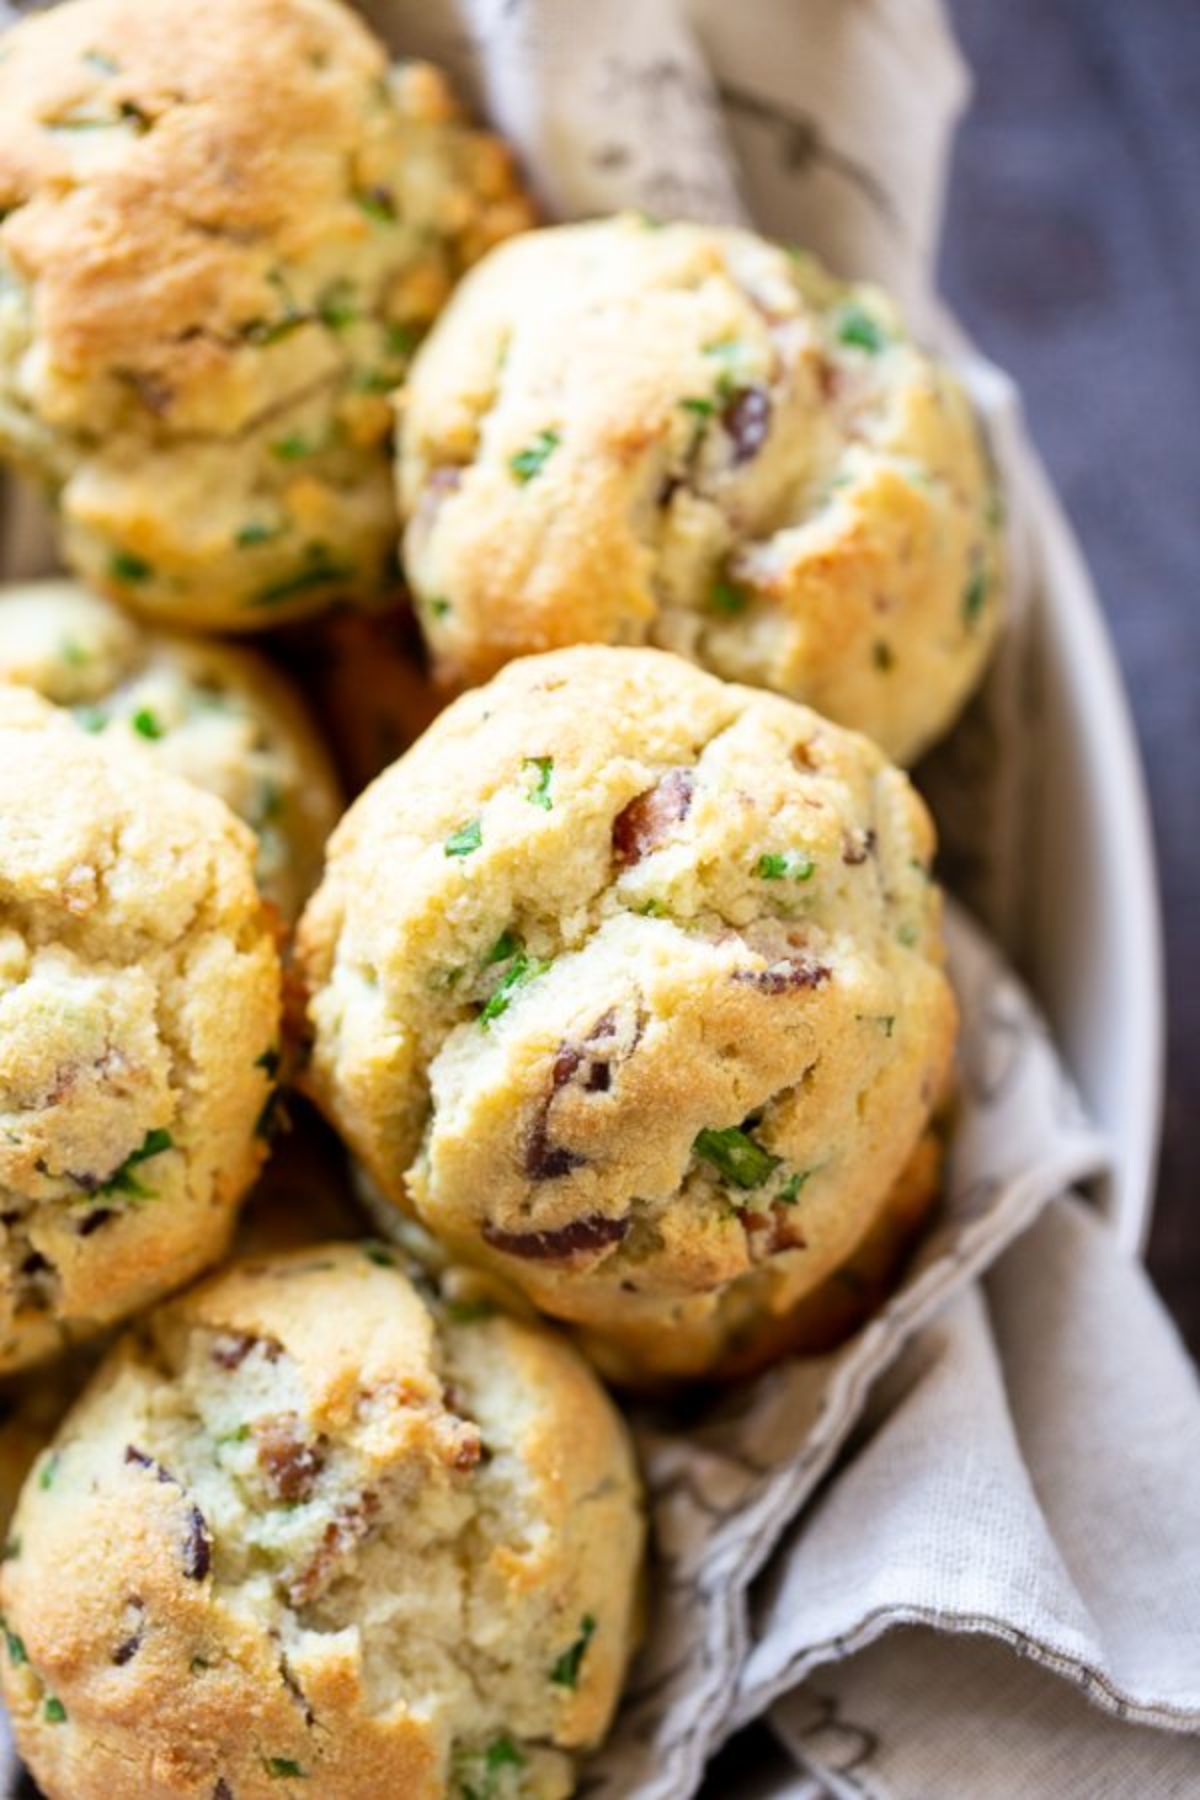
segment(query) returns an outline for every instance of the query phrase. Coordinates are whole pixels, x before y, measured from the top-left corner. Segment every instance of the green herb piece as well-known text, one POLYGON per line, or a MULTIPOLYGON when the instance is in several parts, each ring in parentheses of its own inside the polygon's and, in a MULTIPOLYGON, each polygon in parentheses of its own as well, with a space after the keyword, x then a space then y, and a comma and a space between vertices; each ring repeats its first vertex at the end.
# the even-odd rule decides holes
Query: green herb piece
POLYGON ((14 1666, 20 1666, 28 1662, 27 1652, 22 1639, 19 1635, 13 1632, 5 1624, 4 1633, 10 1662, 14 1666))
POLYGON ((872 650, 872 660, 875 668, 882 672, 889 672, 895 667, 895 656, 890 646, 884 640, 879 640, 874 643, 872 650))
POLYGON ((969 627, 974 626, 982 612, 987 598, 988 583, 985 571, 981 568, 976 568, 964 591, 962 602, 962 614, 965 624, 969 627))
POLYGON ((397 387, 398 377, 381 370, 368 369, 359 371, 355 374, 352 384, 355 391, 372 394, 383 395, 389 394, 397 387))
POLYGON ((60 1462, 60 1453, 52 1452, 43 1463, 39 1471, 38 1480, 38 1486, 43 1491, 47 1491, 52 1487, 60 1462))
POLYGON ((147 740, 155 741, 165 736, 165 729, 151 709, 147 708, 140 708, 133 715, 130 722, 134 731, 147 740))
POLYGON ((723 1129, 704 1128, 697 1136, 693 1145, 694 1154, 711 1164, 727 1181, 746 1192, 763 1186, 782 1160, 764 1149, 744 1129, 732 1127, 723 1129))
POLYGON ((508 960, 522 950, 522 940, 509 930, 505 930, 484 957, 482 966, 485 968, 508 960))
POLYGON ((389 1250, 378 1244, 369 1243, 362 1246, 364 1256, 373 1264, 380 1267, 396 1268, 396 1259, 389 1250))
POLYGON ((375 186, 370 189, 355 191, 354 199, 365 215, 379 223, 393 223, 397 216, 395 201, 390 191, 383 186, 375 186))
POLYGON ((0 1563, 17 1560, 21 1553, 21 1537, 13 1535, 4 1542, 3 1547, 0 1551, 0 1563))
POLYGON ((238 548, 254 547, 272 540, 281 534, 281 527, 252 522, 238 529, 234 541, 238 548))
POLYGON ((522 485, 527 483, 541 473, 548 459, 561 440, 558 432, 553 429, 546 429, 537 434, 532 444, 509 458, 509 467, 515 479, 522 485))
POLYGON ((886 335, 876 320, 859 305, 852 303, 842 309, 837 322, 837 337, 841 343, 861 349, 870 354, 876 354, 882 349, 887 341, 886 335))
POLYGON ((790 850, 782 853, 765 853, 760 856, 754 872, 761 878, 767 880, 790 879, 799 882, 806 882, 815 874, 816 864, 813 858, 800 851, 790 850))
POLYGON ((529 957, 522 949, 514 958, 498 985, 484 1006, 479 1016, 479 1022, 485 1029, 507 1010, 516 991, 546 972, 550 966, 550 962, 529 957))
POLYGON ((268 1776, 278 1779, 307 1779, 307 1773, 299 1763, 289 1758, 274 1756, 263 1759, 268 1776))
POLYGON ((913 924, 907 923, 900 926, 896 933, 897 941, 902 945, 909 948, 913 947, 918 943, 920 935, 918 928, 913 924))
POLYGON ((358 307, 354 302, 354 290, 350 283, 342 280, 333 283, 317 298, 317 316, 328 329, 338 332, 355 322, 360 316, 358 307))
POLYGON ((393 356, 406 359, 412 355, 420 341, 423 329, 417 324, 410 322, 397 322, 386 325, 385 340, 388 351, 393 356))
POLYGON ((82 59, 88 65, 105 74, 114 74, 119 72, 119 63, 107 53, 94 49, 83 52, 82 59))
POLYGON ((651 898, 635 908, 634 910, 638 916, 662 918, 669 916, 667 907, 656 898, 651 898))
POLYGON ((699 396, 689 396, 682 398, 679 402, 680 408, 702 419, 710 417, 716 412, 716 402, 711 398, 699 396))
POLYGON ((440 596, 433 596, 423 603, 432 618, 441 619, 448 615, 452 610, 450 601, 440 596))
POLYGON ((310 322, 311 315, 301 309, 291 309, 274 320, 255 319, 240 328, 240 335, 244 340, 257 346, 270 346, 280 341, 304 324, 310 322))
POLYGON ((450 1300, 445 1302, 445 1314, 453 1322, 459 1324, 469 1324, 495 1316, 497 1309, 494 1303, 487 1299, 479 1298, 472 1300, 450 1300))
POLYGON ((67 638, 62 641, 60 648, 63 659, 70 668, 81 668, 86 666, 90 660, 89 654, 77 641, 67 638))
POLYGON ((273 455, 284 461, 293 461, 300 460, 314 453, 316 448, 309 438, 297 432, 288 435, 271 443, 270 448, 273 455))
POLYGON ((170 1132, 162 1128, 156 1128, 147 1132, 141 1146, 131 1154, 108 1181, 96 1189, 89 1198, 95 1199, 115 1193, 143 1199, 155 1198, 154 1190, 144 1187, 133 1172, 136 1167, 173 1147, 174 1141, 170 1132))
POLYGON ((731 616, 743 612, 748 604, 748 596, 744 588, 724 577, 718 577, 712 582, 709 592, 709 603, 713 610, 731 616))
POLYGON ((104 708, 93 705, 81 705, 73 709, 73 716, 80 728, 91 734, 97 734, 105 729, 110 721, 110 716, 104 708))
POLYGON ((56 1696, 48 1695, 44 1703, 43 1712, 44 1719, 50 1723, 59 1724, 67 1721, 67 1714, 65 1706, 56 1696))
POLYGON ((581 1620, 579 1635, 569 1648, 562 1653, 555 1662, 550 1673, 551 1683, 573 1690, 577 1688, 581 1667, 588 1648, 596 1629, 596 1622, 592 1614, 585 1614, 581 1620))
POLYGON ((481 848, 482 838, 481 821, 477 818, 463 824, 446 839, 443 848, 445 857, 466 857, 481 848))
POLYGON ((489 1773, 495 1772, 507 1767, 520 1768, 525 1766, 525 1757, 509 1736, 500 1736, 490 1745, 485 1754, 485 1764, 489 1773))
POLYGON ((553 809, 553 800, 550 792, 554 768, 554 761, 552 757, 528 757, 523 760, 522 768, 530 777, 530 784, 526 793, 527 800, 532 804, 548 811, 553 809))
POLYGON ((136 554, 124 550, 113 552, 109 562, 109 574, 112 579, 126 584, 139 583, 149 579, 153 573, 151 565, 136 554))
POLYGON ((350 579, 354 574, 354 568, 322 557, 311 562, 307 567, 267 585, 254 594, 253 605, 268 605, 320 587, 350 579))
POLYGON ((216 1447, 222 1447, 231 1443, 239 1443, 247 1441, 252 1433, 249 1423, 244 1422, 233 1430, 219 1435, 214 1440, 216 1447))
POLYGON ((784 1205, 795 1204, 803 1188, 815 1171, 809 1169, 792 1174, 783 1185, 776 1196, 777 1202, 784 1205))

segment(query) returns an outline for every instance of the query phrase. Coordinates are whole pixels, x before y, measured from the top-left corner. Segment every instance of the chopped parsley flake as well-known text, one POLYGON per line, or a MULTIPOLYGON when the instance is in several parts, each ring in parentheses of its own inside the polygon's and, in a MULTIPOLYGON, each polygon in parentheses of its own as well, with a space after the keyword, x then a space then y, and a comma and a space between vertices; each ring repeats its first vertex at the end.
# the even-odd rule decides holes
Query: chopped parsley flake
POLYGON ((816 871, 816 864, 813 858, 800 851, 791 850, 781 853, 765 853, 760 856, 755 872, 763 880, 776 880, 789 879, 799 882, 808 881, 816 871))
POLYGON ((239 529, 235 536, 234 543, 239 548, 247 548, 257 546, 272 540, 280 534, 280 528, 256 522, 250 522, 239 529))
POLYGON ((982 612, 986 601, 988 585, 986 574, 982 568, 976 568, 964 592, 962 602, 962 613, 965 624, 969 627, 974 626, 982 612))
POLYGON ((897 941, 902 945, 909 948, 913 947, 918 943, 920 934, 918 928, 913 924, 907 923, 900 926, 896 933, 897 941))
POLYGON ((165 733, 165 728, 151 709, 142 707, 133 714, 130 722, 133 729, 137 734, 150 741, 161 739, 165 733))
POLYGON ((274 1756, 263 1759, 268 1776, 277 1779, 307 1779, 307 1773, 297 1761, 283 1757, 274 1756))
POLYGON ((20 1666, 27 1663, 28 1659, 27 1652, 22 1638, 4 1626, 4 1633, 10 1662, 14 1666, 20 1666))
POLYGON ((425 602, 427 610, 434 619, 441 619, 448 615, 452 609, 449 600, 440 596, 434 596, 425 602))
POLYGON ((45 1701, 43 1709, 43 1716, 47 1722, 55 1724, 66 1722, 67 1714, 65 1706, 56 1696, 48 1695, 45 1701))
POLYGON ((530 803, 548 811, 553 809, 553 800, 550 792, 554 768, 554 760, 550 757, 530 757, 523 760, 522 768, 530 777, 530 784, 525 795, 530 803))
POLYGON ((143 1199, 155 1198, 155 1191, 142 1185, 133 1172, 136 1167, 173 1147, 174 1142, 170 1132, 162 1127, 147 1132, 141 1146, 131 1154, 109 1180, 95 1190, 91 1198, 120 1194, 143 1199))
POLYGON ((112 579, 126 584, 143 582, 151 577, 153 572, 151 565, 142 558, 131 552, 121 550, 113 553, 109 562, 109 572, 112 579))
POLYGON ((728 615, 735 615, 744 611, 748 603, 748 597, 744 588, 725 577, 719 577, 712 582, 709 593, 709 602, 713 610, 728 615))
POLYGON ((363 1255, 373 1264, 380 1267, 394 1268, 396 1264, 396 1259, 388 1249, 381 1245, 372 1243, 363 1245, 363 1255))
POLYGON ((744 1129, 733 1127, 722 1129, 705 1128, 697 1136, 693 1145, 694 1154, 712 1165, 722 1177, 741 1190, 748 1191, 762 1187, 780 1164, 781 1159, 763 1148, 744 1129))
POLYGON ((395 221, 397 215, 394 197, 388 189, 382 186, 375 186, 369 189, 357 191, 354 196, 357 203, 366 216, 380 223, 390 223, 395 221))
POLYGON ((551 1683, 573 1690, 577 1688, 582 1664, 592 1638, 596 1630, 596 1622, 592 1614, 585 1614, 581 1620, 579 1635, 567 1650, 558 1657, 550 1672, 551 1683))
POLYGON ((482 839, 481 821, 477 818, 463 824, 446 839, 443 848, 445 857, 465 857, 471 855, 481 847, 482 839))
POLYGON ((352 566, 335 562, 322 555, 317 557, 306 567, 288 576, 283 577, 259 590, 254 597, 254 604, 268 605, 320 587, 350 579, 354 573, 352 566))
POLYGON ((73 717, 81 729, 92 734, 96 734, 104 730, 110 721, 110 716, 104 708, 92 705, 84 705, 73 708, 73 717))
POLYGON ((411 356, 420 340, 422 333, 420 326, 414 323, 390 323, 386 329, 386 345, 390 354, 398 358, 407 358, 411 356))
POLYGON ((493 1302, 484 1297, 470 1300, 450 1300, 445 1302, 445 1314, 452 1323, 467 1324, 477 1322, 494 1316, 497 1309, 493 1302))
POLYGON ((837 338, 842 343, 860 349, 870 354, 876 354, 883 348, 887 340, 884 332, 876 320, 859 305, 852 303, 844 308, 839 315, 837 325, 837 338))
POLYGON ((701 396, 689 396, 681 399, 679 403, 681 409, 685 410, 702 419, 712 416, 716 410, 716 404, 713 399, 701 396))
POLYGON ((778 1203, 786 1205, 795 1204, 803 1188, 815 1171, 809 1169, 795 1173, 788 1178, 780 1189, 776 1197, 778 1203))
POLYGON ((317 304, 317 316, 328 329, 337 332, 356 322, 360 315, 357 307, 354 303, 354 290, 347 281, 335 281, 319 296, 317 304))
POLYGON ((541 473, 548 459, 561 440, 558 431, 548 428, 537 434, 532 444, 509 458, 509 467, 515 479, 523 485, 541 473))
POLYGON ((549 962, 529 957, 522 949, 515 955, 500 982, 484 1006, 479 1016, 479 1022, 485 1029, 507 1010, 516 991, 546 972, 550 966, 549 962))
POLYGON ((240 334, 243 339, 258 346, 269 346, 282 340, 311 319, 310 315, 298 309, 291 309, 275 319, 253 319, 240 329, 240 334))
POLYGON ((76 641, 70 638, 65 638, 61 644, 61 653, 64 661, 72 668, 81 668, 87 665, 90 660, 88 652, 76 641))
POLYGON ((21 1553, 21 1540, 19 1536, 12 1536, 6 1540, 0 1553, 0 1562, 7 1562, 17 1560, 21 1553))
POLYGON ((300 460, 314 453, 316 447, 309 438, 300 433, 292 433, 271 443, 270 448, 273 455, 284 461, 300 460))
POLYGON ((60 1462, 60 1454, 53 1451, 46 1459, 39 1470, 38 1485, 42 1491, 47 1491, 52 1487, 60 1462))
POLYGON ((500 962, 507 961, 521 950, 522 946, 520 938, 507 929, 494 943, 483 960, 483 967, 488 967, 500 962))
POLYGON ((511 1791, 504 1778, 505 1770, 521 1770, 525 1765, 525 1756, 509 1736, 503 1734, 483 1750, 466 1749, 456 1753, 454 1771, 456 1790, 461 1800, 499 1800, 500 1793, 511 1791))

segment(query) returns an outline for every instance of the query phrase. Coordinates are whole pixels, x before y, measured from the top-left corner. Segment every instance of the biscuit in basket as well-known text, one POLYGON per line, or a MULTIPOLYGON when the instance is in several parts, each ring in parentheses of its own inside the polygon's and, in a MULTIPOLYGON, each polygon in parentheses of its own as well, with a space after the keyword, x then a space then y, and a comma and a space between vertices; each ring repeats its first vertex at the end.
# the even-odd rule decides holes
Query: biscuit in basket
POLYGON ((63 553, 88 582, 146 613, 200 628, 257 629, 344 595, 371 595, 393 559, 396 527, 390 476, 390 390, 397 385, 413 346, 465 265, 530 217, 502 145, 465 125, 440 73, 424 64, 389 70, 385 50, 354 11, 331 0, 70 0, 4 33, 0 96, 0 451, 43 478, 56 496, 63 553))
POLYGON ((0 1372, 20 1367, 135 1310, 218 1259, 232 1233, 236 1207, 263 1157, 262 1124, 278 1061, 280 970, 274 938, 253 878, 254 839, 219 800, 155 767, 146 757, 86 736, 63 714, 26 689, 0 685, 0 1372))
POLYGON ((24 1488, 0 1591, 9 1645, 2 1681, 19 1747, 46 1793, 84 1800, 140 1795, 277 1800, 280 1793, 368 1800, 477 1796, 555 1800, 573 1789, 575 1755, 602 1737, 616 1703, 634 1632, 643 1533, 638 1483, 626 1429, 581 1357, 543 1327, 511 1319, 446 1276, 409 1281, 392 1249, 340 1243, 237 1264, 139 1323, 106 1362, 24 1488))
POLYGON ((581 641, 656 645, 685 655, 723 677, 777 690, 874 737, 893 758, 907 763, 948 728, 980 676, 998 621, 999 561, 990 473, 967 398, 951 371, 916 346, 882 291, 837 282, 814 262, 743 231, 624 218, 534 232, 491 253, 462 285, 414 362, 400 418, 399 477, 407 573, 439 672, 450 682, 480 681, 513 656, 581 641))
POLYGON ((412 1211, 461 1258, 494 1266, 548 1312, 615 1339, 664 1303, 701 1298, 707 1309, 744 1276, 767 1268, 796 1304, 846 1260, 868 1229, 917 1144, 941 1091, 955 1031, 955 1007, 942 964, 939 891, 930 876, 933 826, 909 782, 873 744, 780 697, 731 685, 659 651, 581 647, 520 661, 457 702, 353 805, 331 838, 325 876, 298 927, 297 954, 313 1041, 305 1082, 391 1202, 412 1211))
POLYGON ((216 794, 255 831, 258 842, 256 869, 260 889, 288 921, 294 918, 319 877, 325 841, 342 808, 337 781, 323 747, 300 702, 277 673, 252 651, 143 627, 112 603, 67 580, 46 580, 0 590, 0 680, 28 685, 59 705, 69 707, 85 730, 145 747, 166 769, 216 794))

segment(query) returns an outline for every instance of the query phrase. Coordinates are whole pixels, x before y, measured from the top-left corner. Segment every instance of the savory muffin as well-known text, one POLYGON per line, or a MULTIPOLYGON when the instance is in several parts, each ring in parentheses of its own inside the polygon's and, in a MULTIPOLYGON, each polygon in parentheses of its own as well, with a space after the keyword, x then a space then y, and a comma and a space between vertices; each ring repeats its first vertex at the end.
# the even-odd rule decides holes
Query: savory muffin
POLYGON ((345 1800, 482 1796, 549 1800, 572 1791, 575 1756, 605 1733, 631 1648, 642 1543, 639 1491, 629 1441, 615 1410, 580 1358, 546 1329, 506 1317, 453 1277, 407 1279, 397 1253, 377 1245, 336 1245, 238 1264, 142 1321, 108 1359, 26 1485, 14 1525, 19 1551, 5 1563, 0 1594, 10 1647, 2 1681, 18 1744, 45 1793, 80 1800, 147 1794, 223 1800, 308 1793, 345 1800))
POLYGON ((450 683, 484 679, 510 657, 580 641, 656 645, 686 655, 721 676, 777 690, 874 737, 894 759, 907 763, 949 726, 980 675, 998 622, 998 548, 988 468, 968 402, 953 374, 911 342, 893 305, 879 289, 838 283, 813 262, 743 231, 652 223, 631 216, 532 233, 491 253, 461 287, 414 362, 400 418, 399 475, 406 569, 440 674, 450 683))
POLYGON ((276 945, 253 878, 254 837, 217 799, 155 767, 149 759, 82 734, 69 718, 26 689, 0 685, 0 1371, 15 1369, 134 1310, 199 1272, 222 1253, 231 1235, 237 1205, 263 1157, 262 1125, 278 1061, 280 974, 276 945))
POLYGON ((351 808, 331 838, 324 877, 298 927, 297 956, 312 1039, 305 1083, 392 1203, 409 1208, 460 1257, 494 1266, 547 1311, 613 1337, 664 1302, 698 1297, 711 1309, 733 1282, 768 1266, 797 1303, 853 1252, 912 1153, 941 1089, 954 1035, 955 1007, 942 966, 939 893, 930 876, 933 828, 909 781, 870 743, 777 696, 728 685, 663 652, 581 647, 519 662, 457 702, 351 808))
POLYGON ((393 555, 396 527, 389 472, 389 399, 414 345, 464 266, 530 216, 502 146, 464 124, 440 74, 423 64, 389 70, 384 49, 354 12, 332 0, 70 0, 5 33, 0 88, 0 450, 41 476, 56 494, 63 553, 90 584, 147 613, 203 628, 256 629, 344 594, 372 594, 393 555))
POLYGON ((301 704, 274 670, 250 651, 144 628, 114 605, 68 580, 45 580, 0 590, 0 680, 27 685, 71 711, 86 731, 144 746, 166 769, 216 794, 255 831, 258 842, 256 869, 260 890, 292 921, 319 877, 325 841, 342 808, 337 781, 320 741, 301 704))

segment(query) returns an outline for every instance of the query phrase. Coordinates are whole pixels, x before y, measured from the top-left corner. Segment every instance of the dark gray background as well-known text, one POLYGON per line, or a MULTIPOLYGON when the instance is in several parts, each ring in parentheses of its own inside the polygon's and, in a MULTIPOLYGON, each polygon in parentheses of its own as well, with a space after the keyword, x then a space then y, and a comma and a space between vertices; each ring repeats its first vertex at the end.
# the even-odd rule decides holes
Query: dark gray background
POLYGON ((979 343, 1021 386, 1032 427, 1083 544, 1114 635, 1134 709, 1151 789, 1167 937, 1169 1002, 1168 1095, 1150 1270, 1197 1355, 1200 1349, 1200 955, 1200 423, 1200 0, 951 0, 952 16, 976 81, 975 101, 959 136, 946 227, 942 282, 947 298, 979 343))

